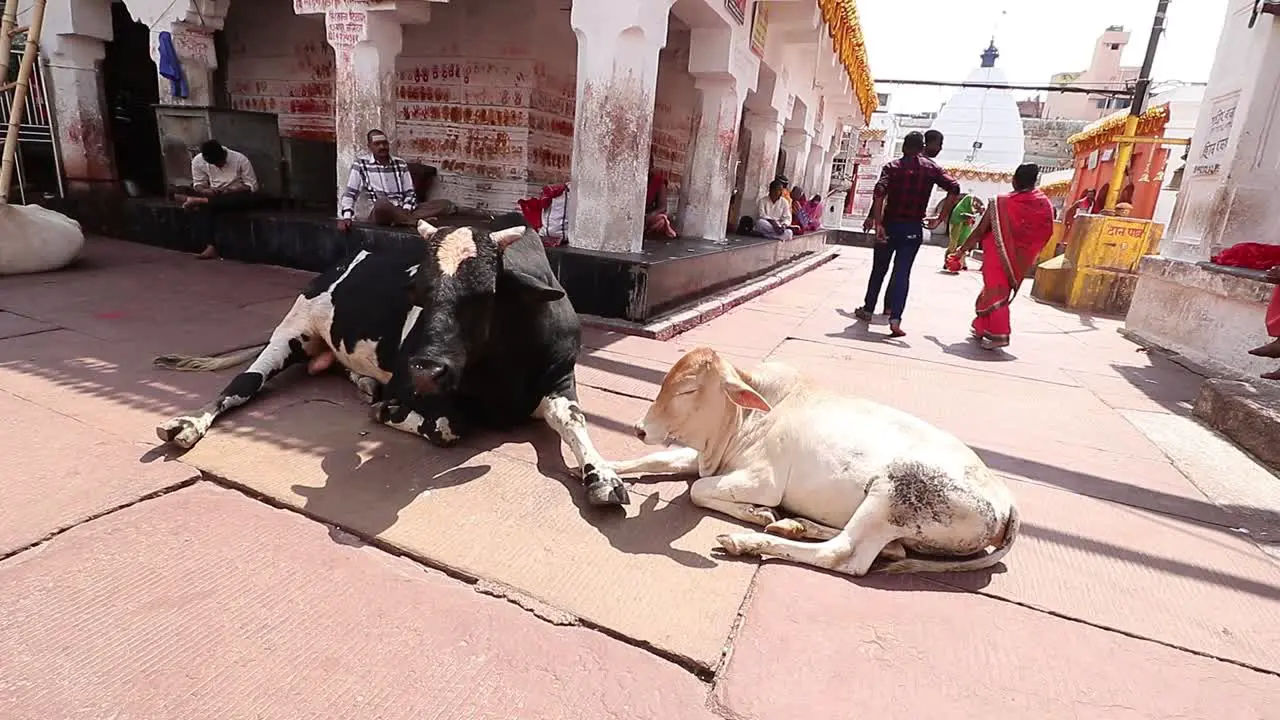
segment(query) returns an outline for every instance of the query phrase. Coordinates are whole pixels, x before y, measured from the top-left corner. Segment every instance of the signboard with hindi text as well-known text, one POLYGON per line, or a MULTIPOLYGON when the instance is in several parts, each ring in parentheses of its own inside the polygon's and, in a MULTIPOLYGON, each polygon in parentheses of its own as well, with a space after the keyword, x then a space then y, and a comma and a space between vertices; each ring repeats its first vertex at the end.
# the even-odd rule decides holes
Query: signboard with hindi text
POLYGON ((1223 97, 1219 98, 1212 103, 1204 144, 1196 157, 1192 159, 1192 177, 1207 177, 1219 174, 1229 146, 1240 92, 1235 92, 1223 97))

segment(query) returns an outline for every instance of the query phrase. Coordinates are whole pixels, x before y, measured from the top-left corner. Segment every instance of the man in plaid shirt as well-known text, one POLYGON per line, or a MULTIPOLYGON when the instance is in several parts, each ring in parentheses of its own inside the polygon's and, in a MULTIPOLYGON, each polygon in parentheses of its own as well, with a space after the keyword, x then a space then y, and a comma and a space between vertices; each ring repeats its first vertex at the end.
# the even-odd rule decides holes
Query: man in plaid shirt
POLYGON ((892 273, 886 298, 891 337, 905 336, 900 326, 908 294, 910 273, 917 253, 923 241, 923 225, 930 195, 935 185, 948 193, 938 217, 946 217, 960 197, 960 185, 928 157, 923 156, 926 141, 920 132, 910 132, 904 138, 903 157, 886 164, 875 187, 872 208, 864 224, 864 231, 874 231, 876 236, 872 270, 863 307, 855 311, 855 316, 864 321, 870 320, 885 277, 892 261, 892 273))
MULTIPOLYGON (((408 163, 391 155, 389 138, 380 130, 374 129, 367 134, 369 155, 357 157, 353 163, 346 188, 339 203, 339 230, 347 231, 355 217, 355 205, 361 194, 367 194, 374 204, 367 220, 380 226, 415 226, 418 220, 432 220, 455 211, 454 204, 447 200, 428 201, 420 204, 408 163)), ((428 168, 427 183, 435 179, 434 168, 428 168)))

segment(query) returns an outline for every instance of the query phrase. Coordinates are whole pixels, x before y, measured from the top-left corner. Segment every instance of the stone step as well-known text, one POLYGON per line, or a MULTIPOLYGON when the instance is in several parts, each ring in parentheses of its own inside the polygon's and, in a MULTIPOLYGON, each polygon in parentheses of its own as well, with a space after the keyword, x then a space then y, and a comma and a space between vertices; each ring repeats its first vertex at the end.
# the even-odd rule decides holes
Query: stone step
POLYGON ((1280 387, 1269 384, 1210 378, 1203 383, 1194 406, 1194 414, 1208 425, 1251 453, 1273 470, 1280 469, 1280 387))

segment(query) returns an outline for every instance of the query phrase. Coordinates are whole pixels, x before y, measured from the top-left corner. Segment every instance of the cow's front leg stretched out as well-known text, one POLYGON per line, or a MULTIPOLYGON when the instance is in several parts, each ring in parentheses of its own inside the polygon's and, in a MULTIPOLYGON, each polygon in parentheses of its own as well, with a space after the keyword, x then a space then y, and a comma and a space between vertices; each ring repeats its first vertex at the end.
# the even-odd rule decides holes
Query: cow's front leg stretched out
POLYGON ((622 480, 597 451, 588 434, 585 415, 576 401, 562 395, 550 395, 542 399, 533 417, 544 420, 571 449, 577 461, 587 493, 588 503, 601 506, 629 504, 629 494, 622 480))

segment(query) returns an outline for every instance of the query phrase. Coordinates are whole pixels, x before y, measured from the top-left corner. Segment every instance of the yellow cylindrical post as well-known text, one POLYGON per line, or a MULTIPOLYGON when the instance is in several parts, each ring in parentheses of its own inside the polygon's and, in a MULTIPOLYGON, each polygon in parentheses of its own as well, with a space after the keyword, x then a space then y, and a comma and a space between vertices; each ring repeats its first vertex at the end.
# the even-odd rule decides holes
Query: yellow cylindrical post
POLYGON ((11 108, 8 128, 3 147, 3 158, 0 162, 0 203, 7 203, 12 178, 14 171, 19 132, 24 116, 25 104, 28 94, 31 76, 39 51, 40 39, 46 4, 46 0, 34 0, 31 12, 31 18, 11 108))
MULTIPOLYGON (((1125 172, 1133 152, 1133 142, 1122 140, 1118 142, 1114 168, 1107 195, 1105 199, 1104 210, 1113 211, 1117 203, 1125 177, 1125 172)), ((1123 137, 1135 137, 1138 125, 1138 116, 1131 114, 1126 117, 1123 132, 1123 137)))

